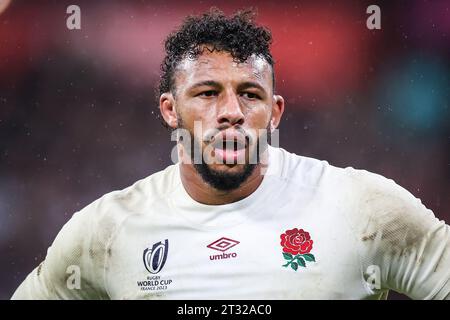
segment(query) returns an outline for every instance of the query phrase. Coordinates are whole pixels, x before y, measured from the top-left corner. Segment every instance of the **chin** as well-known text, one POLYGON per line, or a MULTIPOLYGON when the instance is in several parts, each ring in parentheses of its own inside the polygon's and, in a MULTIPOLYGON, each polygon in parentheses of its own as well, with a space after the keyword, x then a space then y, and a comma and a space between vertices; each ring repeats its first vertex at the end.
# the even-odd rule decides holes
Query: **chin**
POLYGON ((208 166, 211 171, 212 171, 220 173, 242 173, 245 169, 246 164, 212 164, 208 165, 208 166))

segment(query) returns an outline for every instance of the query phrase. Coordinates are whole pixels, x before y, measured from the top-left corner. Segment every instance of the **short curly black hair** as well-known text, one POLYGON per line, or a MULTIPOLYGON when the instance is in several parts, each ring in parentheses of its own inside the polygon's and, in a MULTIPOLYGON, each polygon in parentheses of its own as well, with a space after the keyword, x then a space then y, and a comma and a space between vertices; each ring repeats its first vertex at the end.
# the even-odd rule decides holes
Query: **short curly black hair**
POLYGON ((161 76, 158 89, 158 97, 165 92, 171 92, 175 95, 175 82, 174 75, 178 64, 186 57, 195 58, 200 54, 202 45, 212 46, 213 50, 229 52, 237 62, 243 62, 253 55, 259 56, 264 58, 272 68, 273 89, 275 88, 274 75, 273 71, 274 64, 274 60, 270 52, 270 46, 272 42, 272 36, 270 31, 266 28, 255 24, 254 19, 257 13, 252 9, 247 9, 238 11, 230 17, 225 16, 225 13, 214 7, 207 12, 199 16, 192 15, 187 17, 179 28, 168 36, 165 41, 165 49, 166 55, 161 66, 161 76))

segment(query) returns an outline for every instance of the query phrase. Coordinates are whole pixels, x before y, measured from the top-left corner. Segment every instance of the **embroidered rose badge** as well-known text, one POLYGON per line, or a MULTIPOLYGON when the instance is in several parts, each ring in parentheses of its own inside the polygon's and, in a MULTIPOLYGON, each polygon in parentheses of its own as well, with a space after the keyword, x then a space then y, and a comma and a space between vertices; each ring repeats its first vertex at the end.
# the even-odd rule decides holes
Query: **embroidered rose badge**
POLYGON ((283 248, 283 257, 288 262, 282 266, 287 267, 291 266, 293 270, 297 271, 299 266, 306 267, 306 262, 315 262, 315 256, 309 252, 313 249, 313 241, 310 237, 310 234, 302 229, 293 228, 295 229, 287 230, 280 237, 282 242, 280 243, 283 248))

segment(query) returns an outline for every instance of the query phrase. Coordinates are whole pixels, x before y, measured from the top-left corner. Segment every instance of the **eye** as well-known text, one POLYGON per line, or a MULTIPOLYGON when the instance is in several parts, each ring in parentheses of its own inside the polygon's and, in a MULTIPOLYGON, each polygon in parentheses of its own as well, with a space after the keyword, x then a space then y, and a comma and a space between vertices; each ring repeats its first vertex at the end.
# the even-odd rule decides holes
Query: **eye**
POLYGON ((201 93, 196 96, 210 97, 217 96, 218 92, 214 90, 209 90, 207 91, 201 92, 201 93))
POLYGON ((246 97, 246 98, 251 100, 260 99, 260 96, 254 93, 250 92, 246 92, 242 93, 242 96, 246 97))

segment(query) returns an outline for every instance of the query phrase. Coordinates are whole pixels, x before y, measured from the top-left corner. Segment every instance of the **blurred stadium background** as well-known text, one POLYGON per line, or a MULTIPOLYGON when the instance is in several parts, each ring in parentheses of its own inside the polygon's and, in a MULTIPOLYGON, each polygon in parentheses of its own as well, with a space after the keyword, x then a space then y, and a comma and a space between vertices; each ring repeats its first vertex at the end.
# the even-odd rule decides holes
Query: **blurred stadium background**
MULTIPOLYGON (((275 58, 278 90, 287 100, 287 108, 280 129, 280 146, 298 154, 327 160, 334 165, 367 169, 393 179, 417 196, 440 218, 450 222, 450 123, 449 119, 450 71, 450 1, 254 1, 229 1, 224 5, 209 1, 18 1, 12 1, 0 18, 0 299, 8 299, 22 280, 45 256, 47 249, 64 223, 78 210, 105 193, 122 188, 171 164, 170 151, 173 145, 168 132, 160 125, 154 91, 163 54, 162 43, 164 38, 187 14, 200 13, 215 5, 229 14, 240 8, 252 6, 258 9, 260 23, 270 27, 274 35, 273 53, 275 58), (366 9, 371 3, 381 6, 382 30, 366 29, 366 9), (74 3, 81 7, 81 30, 67 30, 66 25, 66 7, 74 3)), ((390 293, 390 299, 404 299, 402 295, 390 293)))

